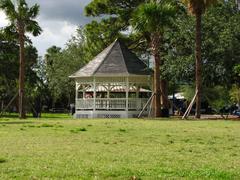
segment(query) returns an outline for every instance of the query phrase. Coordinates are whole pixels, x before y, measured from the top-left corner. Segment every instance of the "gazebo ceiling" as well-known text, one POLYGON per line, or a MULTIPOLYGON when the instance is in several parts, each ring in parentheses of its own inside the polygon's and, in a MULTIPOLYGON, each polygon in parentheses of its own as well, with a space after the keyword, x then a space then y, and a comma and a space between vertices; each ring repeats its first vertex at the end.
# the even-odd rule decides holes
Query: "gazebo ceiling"
POLYGON ((140 60, 137 56, 128 49, 123 42, 118 39, 105 49, 86 65, 75 73, 70 76, 72 78, 84 77, 99 76, 110 76, 112 77, 121 75, 122 76, 147 75, 151 75, 152 71, 148 68, 144 62, 140 60))
MULTIPOLYGON (((126 87, 124 86, 114 86, 110 88, 110 92, 126 92, 126 87)), ((101 85, 96 87, 96 92, 107 92, 107 87, 105 87, 101 85)), ((137 87, 136 86, 133 86, 129 87, 128 91, 131 92, 135 92, 137 91, 137 87)), ((148 92, 152 92, 152 91, 147 89, 141 88, 139 88, 139 92, 143 92, 147 93, 148 92)), ((90 88, 86 88, 85 91, 88 92, 94 92, 94 88, 92 87, 88 87, 90 88)))

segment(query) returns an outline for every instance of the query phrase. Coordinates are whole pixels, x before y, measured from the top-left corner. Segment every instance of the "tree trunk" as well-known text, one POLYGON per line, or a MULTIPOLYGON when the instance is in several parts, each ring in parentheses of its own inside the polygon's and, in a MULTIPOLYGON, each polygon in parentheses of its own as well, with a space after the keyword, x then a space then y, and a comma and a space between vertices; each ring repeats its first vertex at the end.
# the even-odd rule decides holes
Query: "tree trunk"
POLYGON ((201 103, 202 85, 202 78, 201 71, 202 67, 201 56, 201 20, 202 16, 201 12, 198 12, 196 15, 196 45, 195 50, 196 70, 195 74, 196 82, 196 90, 197 94, 196 101, 196 107, 195 118, 200 118, 201 114, 201 103))
POLYGON ((18 23, 19 43, 19 51, 20 60, 19 67, 19 118, 22 119, 26 118, 24 103, 24 83, 25 69, 24 52, 24 25, 22 23, 18 23))
MULTIPOLYGON (((160 80, 161 97, 162 107, 165 111, 168 110, 169 106, 168 97, 168 84, 167 80, 161 77, 160 80)), ((161 66, 165 65, 164 64, 164 62, 161 58, 160 65, 161 66)))
POLYGON ((154 111, 155 117, 161 117, 161 98, 160 81, 160 65, 161 61, 160 50, 161 37, 159 33, 158 33, 151 35, 151 43, 152 53, 154 57, 155 62, 154 71, 154 91, 155 95, 154 102, 154 107, 155 113, 154 111))
POLYGON ((164 108, 166 112, 164 113, 166 113, 165 116, 168 117, 169 115, 168 111, 169 109, 168 93, 168 84, 167 80, 163 79, 160 80, 161 97, 161 98, 163 110, 164 108))
POLYGON ((155 63, 154 72, 154 85, 155 101, 154 99, 155 105, 154 107, 155 111, 155 117, 161 117, 161 99, 160 82, 160 68, 159 70, 160 64, 160 56, 157 52, 156 54, 154 54, 155 63))

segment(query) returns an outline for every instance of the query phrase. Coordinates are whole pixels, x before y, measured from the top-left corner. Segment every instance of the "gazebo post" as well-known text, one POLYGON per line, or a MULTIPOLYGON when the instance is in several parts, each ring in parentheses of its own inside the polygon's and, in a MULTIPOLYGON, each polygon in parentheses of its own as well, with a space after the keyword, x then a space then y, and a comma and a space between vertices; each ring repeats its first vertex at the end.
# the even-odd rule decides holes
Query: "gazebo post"
POLYGON ((77 111, 79 103, 78 102, 78 91, 80 86, 78 82, 76 80, 75 94, 75 113, 77 111))
POLYGON ((139 86, 137 86, 136 93, 136 98, 139 99, 139 92, 141 87, 139 86))
POLYGON ((78 92, 79 86, 77 82, 76 83, 75 95, 75 99, 77 102, 78 98, 78 92))
POLYGON ((86 90, 84 88, 83 93, 83 98, 81 99, 85 99, 86 94, 86 90))
POLYGON ((126 115, 128 119, 128 110, 129 106, 128 108, 129 94, 129 79, 130 78, 126 77, 126 115))
POLYGON ((140 108, 141 104, 141 99, 139 97, 140 88, 142 88, 138 85, 137 84, 136 91, 136 109, 138 110, 142 108, 140 108))
POLYGON ((107 108, 109 111, 110 98, 110 84, 108 82, 107 91, 107 108))
POLYGON ((93 98, 94 102, 93 103, 93 111, 95 115, 96 107, 96 77, 93 77, 93 90, 94 88, 93 98))
POLYGON ((109 101, 110 95, 110 88, 108 84, 107 94, 107 98, 109 101))

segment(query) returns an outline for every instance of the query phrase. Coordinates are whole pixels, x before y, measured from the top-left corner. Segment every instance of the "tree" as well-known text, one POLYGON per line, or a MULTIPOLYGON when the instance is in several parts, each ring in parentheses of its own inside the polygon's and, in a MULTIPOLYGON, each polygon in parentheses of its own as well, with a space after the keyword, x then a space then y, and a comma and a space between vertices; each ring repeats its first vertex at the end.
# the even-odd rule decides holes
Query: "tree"
MULTIPOLYGON (((240 17, 240 11, 236 11, 235 0, 227 1, 221 0, 214 8, 210 8, 203 16, 204 20, 202 24, 202 62, 203 60, 202 69, 202 80, 203 86, 209 87, 213 87, 217 85, 225 85, 229 88, 235 82, 233 68, 240 60, 240 27, 238 20, 240 17)), ((176 79, 175 82, 182 84, 192 84, 195 71, 194 55, 194 18, 191 16, 179 16, 179 13, 177 19, 176 17, 173 29, 165 33, 166 54, 164 54, 164 75, 170 80, 176 79)))
POLYGON ((118 27, 120 31, 123 31, 128 29, 129 25, 129 20, 133 11, 141 4, 145 2, 145 0, 120 0, 122 1, 116 0, 106 0, 102 1, 98 0, 93 0, 92 2, 85 7, 85 14, 88 16, 92 16, 96 17, 97 16, 107 15, 109 16, 103 19, 110 19, 110 21, 108 21, 109 25, 113 26, 118 27))
POLYGON ((174 16, 176 12, 176 10, 172 4, 171 4, 167 1, 162 1, 159 3, 155 2, 151 1, 153 2, 146 3, 139 6, 136 10, 133 15, 132 21, 131 21, 133 26, 136 31, 140 32, 145 35, 145 36, 149 41, 149 45, 151 49, 151 52, 154 57, 155 64, 154 69, 154 82, 155 104, 155 115, 156 117, 160 117, 161 113, 161 104, 160 99, 161 95, 160 84, 160 65, 162 60, 161 57, 161 50, 164 32, 166 29, 171 23, 172 19, 174 16))
POLYGON ((71 38, 64 49, 54 46, 50 47, 47 51, 47 53, 45 56, 46 76, 46 80, 45 84, 48 86, 51 96, 52 100, 52 104, 53 108, 55 105, 60 106, 65 108, 74 100, 75 88, 74 89, 75 84, 73 80, 69 79, 69 76, 87 63, 86 58, 87 54, 84 45, 85 43, 82 30, 78 28, 76 35, 71 38))
POLYGON ((195 72, 196 84, 196 94, 197 92, 196 101, 196 112, 195 116, 196 118, 200 118, 201 114, 200 110, 201 108, 202 82, 202 74, 201 76, 202 70, 201 51, 201 45, 202 43, 201 32, 202 14, 205 12, 206 8, 213 4, 217 2, 217 0, 182 0, 184 4, 186 4, 190 13, 194 15, 196 17, 196 21, 195 28, 196 28, 195 41, 196 45, 195 46, 195 58, 196 68, 195 72))
POLYGON ((85 40, 86 40, 84 44, 85 53, 85 57, 89 60, 96 56, 99 53, 106 47, 111 43, 117 38, 120 37, 119 28, 118 26, 115 26, 114 21, 115 23, 115 18, 111 18, 107 19, 103 19, 101 22, 93 21, 85 26, 82 30, 83 32, 82 31, 85 40), (109 25, 112 24, 114 25, 109 25))
MULTIPOLYGON (((18 58, 19 46, 16 40, 11 38, 7 37, 4 31, 0 31, 0 100, 2 108, 8 110, 13 109, 14 106, 18 110, 17 100, 12 98, 16 96, 18 85, 18 72, 19 62, 18 58), (6 105, 10 102, 12 102, 7 108, 6 105)), ((31 105, 29 96, 32 92, 33 89, 37 84, 38 79, 37 74, 35 71, 38 57, 37 50, 30 42, 26 42, 25 51, 25 56, 26 62, 25 66, 26 72, 25 85, 26 83, 25 90, 27 95, 25 99, 26 99, 26 104, 31 105)), ((27 106, 29 111, 31 106, 27 106)))
POLYGON ((131 37, 127 35, 131 30, 130 25, 130 21, 133 11, 141 4, 145 2, 145 0, 120 0, 122 1, 116 0, 106 0, 102 1, 96 0, 92 0, 92 2, 88 4, 85 8, 85 14, 88 16, 99 17, 100 21, 93 21, 84 27, 84 33, 86 40, 86 47, 87 59, 91 59, 100 52, 114 40, 119 37, 124 40, 130 49, 135 50, 137 46, 135 46, 142 37, 137 36, 131 37))
POLYGON ((236 82, 232 87, 230 91, 230 95, 232 102, 236 103, 237 105, 238 103, 238 107, 240 110, 240 64, 239 64, 234 67, 235 79, 236 77, 236 82))
POLYGON ((17 42, 10 42, 6 37, 4 31, 0 30, 0 95, 1 109, 3 110, 5 102, 9 102, 14 95, 15 97, 16 91, 16 78, 18 74, 18 67, 17 69, 18 64, 16 52, 18 52, 18 47, 16 43, 17 42))
POLYGON ((38 16, 39 12, 39 5, 35 4, 34 6, 30 7, 28 7, 27 3, 23 0, 17 0, 17 4, 16 5, 10 0, 0 0, 0 9, 2 9, 5 13, 7 17, 10 22, 10 25, 5 30, 11 33, 15 32, 18 36, 19 48, 19 98, 19 116, 20 118, 24 118, 26 117, 25 113, 24 102, 24 81, 25 71, 24 44, 26 39, 25 34, 26 32, 31 33, 35 36, 38 36, 41 32, 42 31, 40 27, 36 21, 34 19, 38 16))

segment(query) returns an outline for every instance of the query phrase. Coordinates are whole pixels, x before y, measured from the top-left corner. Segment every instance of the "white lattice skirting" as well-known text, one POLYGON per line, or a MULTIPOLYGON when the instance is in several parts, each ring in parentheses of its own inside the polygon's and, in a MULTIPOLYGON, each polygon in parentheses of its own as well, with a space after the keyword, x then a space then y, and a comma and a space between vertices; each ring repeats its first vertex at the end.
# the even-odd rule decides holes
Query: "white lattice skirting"
MULTIPOLYGON (((140 111, 127 111, 129 112, 123 111, 94 111, 96 112, 92 111, 78 111, 74 114, 74 118, 135 118, 139 115, 140 111)), ((148 112, 147 111, 142 115, 147 115, 148 112)))

